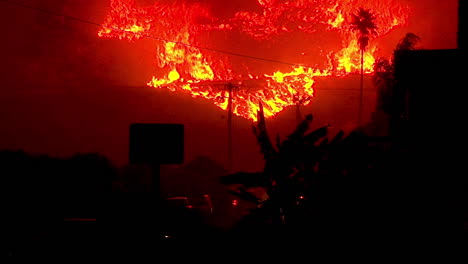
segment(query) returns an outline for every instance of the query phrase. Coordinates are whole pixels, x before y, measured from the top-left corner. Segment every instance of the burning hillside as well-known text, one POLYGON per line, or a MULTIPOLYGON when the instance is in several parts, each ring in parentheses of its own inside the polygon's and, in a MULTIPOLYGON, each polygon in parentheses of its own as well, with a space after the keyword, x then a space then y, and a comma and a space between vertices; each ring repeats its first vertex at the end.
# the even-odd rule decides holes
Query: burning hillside
POLYGON ((186 93, 194 97, 208 99, 222 109, 228 109, 229 93, 232 92, 232 107, 235 114, 255 121, 260 102, 264 105, 265 117, 272 117, 288 106, 300 103, 304 105, 310 104, 314 95, 314 84, 318 77, 339 76, 361 72, 361 52, 359 34, 350 27, 357 10, 361 7, 375 15, 375 26, 376 30, 364 52, 364 71, 370 74, 376 57, 391 55, 379 53, 378 39, 390 32, 395 28, 406 25, 411 9, 396 0, 299 0, 295 1, 265 0, 251 1, 256 8, 243 11, 237 11, 230 17, 216 17, 208 5, 196 4, 178 1, 169 4, 156 1, 152 6, 141 6, 134 0, 111 0, 109 13, 103 27, 98 33, 100 37, 135 41, 145 38, 155 39, 157 74, 147 84, 156 88, 186 93), (251 46, 270 47, 274 52, 292 54, 289 61, 270 59, 268 51, 257 56, 215 48, 214 43, 223 37, 248 39, 251 46), (253 61, 262 61, 269 64, 268 68, 256 68, 253 61), (314 40, 313 45, 308 40, 314 40), (292 44, 280 45, 287 42, 292 44))

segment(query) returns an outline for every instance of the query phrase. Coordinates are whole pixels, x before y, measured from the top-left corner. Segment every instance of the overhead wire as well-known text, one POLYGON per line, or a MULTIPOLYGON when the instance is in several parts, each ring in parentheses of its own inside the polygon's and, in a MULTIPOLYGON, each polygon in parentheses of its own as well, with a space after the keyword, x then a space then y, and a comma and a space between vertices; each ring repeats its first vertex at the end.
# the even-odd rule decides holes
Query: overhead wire
POLYGON ((181 46, 189 47, 212 52, 225 54, 232 56, 241 57, 254 60, 258 60, 267 62, 299 67, 309 68, 313 69, 313 68, 301 64, 295 63, 286 62, 272 59, 262 58, 244 54, 238 53, 206 47, 201 46, 197 45, 189 44, 178 41, 171 40, 155 36, 150 34, 138 32, 134 32, 129 30, 123 30, 119 28, 111 27, 103 25, 103 24, 75 17, 32 6, 22 3, 16 1, 6 0, 0 0, 2 2, 33 10, 46 14, 65 18, 71 20, 92 25, 100 27, 110 28, 110 29, 122 32, 131 33, 141 37, 153 39, 167 43, 174 43, 181 46))

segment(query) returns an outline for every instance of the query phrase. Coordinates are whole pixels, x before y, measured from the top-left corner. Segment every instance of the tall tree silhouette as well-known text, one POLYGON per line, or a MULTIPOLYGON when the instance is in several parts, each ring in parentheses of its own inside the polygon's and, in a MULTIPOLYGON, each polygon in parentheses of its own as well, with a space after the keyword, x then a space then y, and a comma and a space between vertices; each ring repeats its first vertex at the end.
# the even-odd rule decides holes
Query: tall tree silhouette
POLYGON ((363 100, 364 66, 364 53, 369 43, 370 35, 377 35, 377 27, 374 21, 376 18, 370 11, 365 9, 361 7, 355 14, 351 14, 352 19, 351 24, 351 29, 358 32, 359 36, 358 41, 360 47, 361 53, 361 77, 359 106, 358 117, 358 126, 362 125, 362 118, 363 100))
POLYGON ((414 50, 418 49, 418 46, 417 46, 421 40, 421 38, 415 34, 410 32, 406 34, 405 37, 400 40, 400 41, 397 45, 396 50, 414 50))
MULTIPOLYGON (((393 62, 394 58, 390 59, 391 60, 381 57, 376 60, 374 65, 374 69, 373 82, 378 92, 377 106, 377 110, 389 115, 397 115, 399 110, 394 108, 399 104, 395 100, 403 95, 398 93, 395 89, 395 85, 394 68, 393 62)), ((415 50, 419 49, 418 45, 422 39, 414 33, 409 32, 399 41, 394 51, 409 50, 415 50)))

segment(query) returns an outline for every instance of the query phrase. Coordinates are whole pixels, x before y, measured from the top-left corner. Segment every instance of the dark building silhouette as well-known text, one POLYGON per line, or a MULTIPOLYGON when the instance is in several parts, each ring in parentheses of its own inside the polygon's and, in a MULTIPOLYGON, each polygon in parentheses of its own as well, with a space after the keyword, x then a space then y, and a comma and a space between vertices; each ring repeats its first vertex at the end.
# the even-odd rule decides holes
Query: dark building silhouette
POLYGON ((466 0, 460 0, 459 3, 459 20, 458 41, 458 47, 459 49, 466 50, 468 43, 467 37, 468 23, 468 15, 467 17, 468 9, 468 4, 466 0))
POLYGON ((400 139, 415 140, 426 135, 444 133, 448 136, 449 132, 441 128, 444 124, 453 126, 461 121, 461 116, 463 80, 463 74, 467 68, 465 60, 467 19, 467 1, 459 1, 459 12, 458 49, 448 50, 396 50, 394 57, 396 88, 395 86, 396 99, 391 117, 390 134, 400 139))
POLYGON ((458 49, 448 50, 401 50, 395 52, 394 61, 396 83, 395 87, 396 99, 390 120, 390 135, 407 153, 400 177, 406 186, 396 191, 402 191, 401 200, 406 206, 406 211, 420 240, 434 241, 449 240, 462 233, 460 227, 463 226, 459 219, 463 208, 461 203, 462 199, 460 195, 463 191, 462 177, 459 172, 463 170, 464 162, 460 156, 466 149, 466 136, 463 132, 466 100, 464 96, 465 78, 467 73, 466 60, 466 13, 467 5, 466 1, 460 1, 459 14, 458 49))
POLYGON ((391 134, 396 137, 405 140, 413 141, 419 139, 427 140, 425 137, 448 135, 450 132, 446 130, 446 124, 451 126, 461 121, 461 104, 456 103, 461 97, 463 86, 462 78, 464 59, 461 50, 404 50, 395 52, 395 76, 396 82, 395 91, 398 95, 394 107, 394 114, 391 118, 391 134))

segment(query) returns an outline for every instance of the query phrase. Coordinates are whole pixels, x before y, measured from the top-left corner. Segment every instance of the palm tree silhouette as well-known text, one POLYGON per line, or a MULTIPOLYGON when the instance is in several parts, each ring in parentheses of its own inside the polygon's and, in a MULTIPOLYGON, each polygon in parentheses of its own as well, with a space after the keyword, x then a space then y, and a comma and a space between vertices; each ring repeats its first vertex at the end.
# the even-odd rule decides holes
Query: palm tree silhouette
POLYGON ((370 11, 365 9, 361 7, 355 14, 351 14, 352 18, 351 25, 351 29, 354 31, 358 31, 359 36, 358 41, 360 46, 361 54, 361 74, 360 93, 360 97, 358 115, 358 125, 361 126, 362 124, 362 117, 363 99, 364 65, 364 52, 367 47, 369 43, 370 35, 377 35, 377 27, 374 21, 376 18, 370 11))

